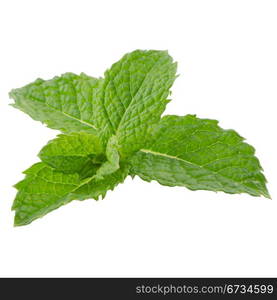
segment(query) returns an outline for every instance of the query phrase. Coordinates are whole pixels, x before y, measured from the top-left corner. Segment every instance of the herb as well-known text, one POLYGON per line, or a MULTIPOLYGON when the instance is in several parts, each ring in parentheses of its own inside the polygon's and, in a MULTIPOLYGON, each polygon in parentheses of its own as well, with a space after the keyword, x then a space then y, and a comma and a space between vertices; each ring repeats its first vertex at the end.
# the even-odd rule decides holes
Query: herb
POLYGON ((243 138, 234 131, 221 129, 216 120, 200 119, 193 115, 181 116, 161 116, 169 100, 170 89, 176 77, 176 65, 166 51, 145 51, 137 50, 126 55, 105 72, 104 78, 94 78, 84 74, 77 75, 70 73, 48 80, 37 79, 35 82, 10 92, 10 96, 15 100, 13 106, 25 112, 34 119, 45 123, 48 127, 59 130, 63 133, 43 147, 39 154, 40 161, 25 171, 25 179, 14 185, 18 190, 13 206, 15 213, 15 226, 24 225, 73 200, 95 199, 104 198, 108 190, 113 190, 116 185, 123 182, 128 175, 138 176, 147 181, 155 180, 164 185, 173 186, 184 186, 192 190, 201 190, 222 191, 228 193, 247 193, 253 196, 263 196, 270 198, 260 163, 254 155, 254 148, 243 142, 243 138))

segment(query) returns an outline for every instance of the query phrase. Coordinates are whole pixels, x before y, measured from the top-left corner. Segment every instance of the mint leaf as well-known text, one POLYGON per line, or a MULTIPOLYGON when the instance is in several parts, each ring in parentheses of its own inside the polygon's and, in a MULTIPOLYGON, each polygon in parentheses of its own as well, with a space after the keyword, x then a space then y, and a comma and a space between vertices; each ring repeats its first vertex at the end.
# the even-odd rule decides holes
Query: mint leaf
POLYGON ((32 83, 20 88, 12 90, 9 95, 15 100, 14 107, 19 109, 26 113, 35 120, 43 122, 49 127, 54 129, 58 129, 64 132, 84 131, 94 133, 97 131, 93 118, 94 102, 94 94, 98 84, 98 80, 82 73, 81 75, 76 75, 72 73, 66 73, 59 77, 55 77, 50 80, 46 80, 38 79, 32 83))
POLYGON ((13 210, 15 210, 15 226, 19 226, 29 224, 34 220, 43 216, 53 210, 75 199, 83 200, 91 198, 98 200, 100 196, 104 198, 108 190, 113 190, 115 186, 124 181, 125 178, 128 174, 128 169, 127 164, 112 174, 108 175, 101 180, 95 180, 94 176, 81 180, 80 179, 77 173, 71 174, 67 174, 60 172, 41 162, 33 165, 33 166, 24 172, 26 175, 25 179, 20 182, 15 186, 18 190, 13 206, 13 210))
POLYGON ((49 80, 38 79, 34 82, 10 92, 10 97, 14 99, 14 106, 51 128, 64 132, 40 150, 39 156, 42 161, 25 171, 26 177, 15 186, 18 190, 13 206, 15 213, 15 225, 24 225, 75 199, 82 200, 90 198, 97 199, 123 181, 127 175, 138 176, 147 181, 155 180, 164 185, 173 186, 183 186, 193 190, 201 190, 222 191, 228 193, 247 193, 254 196, 270 197, 266 187, 266 181, 253 147, 245 143, 243 138, 234 131, 220 128, 217 121, 197 118, 191 114, 183 117, 173 116, 161 117, 169 100, 170 89, 176 77, 176 64, 166 51, 145 50, 137 50, 125 55, 105 72, 105 77, 97 79, 84 74, 67 73, 49 80))
POLYGON ((62 134, 53 140, 52 140, 40 151, 39 156, 42 161, 48 164, 59 171, 70 173, 80 172, 84 166, 89 160, 93 160, 96 163, 103 151, 101 143, 98 136, 88 133, 82 132, 80 133, 62 134))
POLYGON ((113 65, 110 69, 105 72, 105 79, 101 81, 97 96, 95 100, 97 104, 94 113, 96 124, 104 141, 106 143, 113 134, 118 138, 119 151, 123 157, 126 157, 143 146, 148 136, 150 126, 158 122, 168 102, 167 98, 169 94, 169 90, 175 79, 176 65, 166 51, 146 51, 138 50, 127 54, 119 61, 113 65))
POLYGON ((258 160, 254 155, 255 151, 253 147, 243 142, 243 138, 232 130, 224 130, 218 126, 218 122, 214 120, 200 119, 192 115, 188 115, 183 117, 175 116, 165 116, 161 121, 159 125, 153 133, 152 140, 145 148, 140 150, 131 160, 132 164, 131 175, 137 175, 147 181, 156 180, 163 185, 174 186, 184 186, 192 190, 201 190, 222 191, 228 193, 247 193, 254 196, 261 196, 270 197, 265 184, 266 180, 262 173, 262 169, 258 160))
POLYGON ((102 146, 98 137, 92 134, 83 132, 79 133, 62 134, 47 144, 40 152, 39 156, 43 161, 34 165, 24 172, 27 177, 15 186, 18 191, 13 207, 16 211, 15 220, 15 226, 25 225, 59 207, 75 199, 82 200, 90 198, 98 200, 99 196, 104 197, 107 191, 114 188, 118 183, 123 182, 128 173, 129 166, 125 164, 119 164, 119 154, 117 150, 117 142, 115 136, 111 137, 107 145, 106 152, 104 155, 102 146))
POLYGON ((112 136, 109 140, 107 144, 106 151, 106 157, 107 161, 103 163, 101 167, 97 170, 96 174, 96 178, 99 179, 103 179, 103 176, 106 175, 110 174, 114 172, 121 167, 120 166, 119 161, 120 163, 120 156, 118 150, 118 145, 116 136, 112 136))
POLYGON ((62 134, 53 140, 52 140, 40 151, 39 156, 42 161, 52 167, 60 171, 67 173, 74 173, 76 172, 85 174, 84 169, 90 168, 94 168, 94 164, 98 169, 95 176, 99 179, 102 179, 104 175, 110 174, 116 171, 121 166, 119 165, 120 157, 117 148, 117 140, 115 136, 110 137, 104 154, 102 145, 98 136, 82 132, 80 133, 62 134))

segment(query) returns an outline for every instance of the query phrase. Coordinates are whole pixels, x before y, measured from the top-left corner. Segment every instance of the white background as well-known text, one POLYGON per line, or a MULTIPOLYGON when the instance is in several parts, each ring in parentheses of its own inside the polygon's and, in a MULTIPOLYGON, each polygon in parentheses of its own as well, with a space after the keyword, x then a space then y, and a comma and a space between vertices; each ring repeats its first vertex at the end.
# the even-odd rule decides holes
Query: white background
POLYGON ((198 1, 173 0, 105 1, 10 0, 0 2, 0 125, 1 135, 0 158, 0 276, 232 276, 277 276, 277 245, 276 241, 277 219, 277 203, 276 180, 277 176, 276 133, 277 67, 277 2, 264 0, 198 1), (102 201, 75 201, 26 226, 13 229, 13 212, 9 211, 16 192, 12 185, 23 178, 22 171, 37 161, 37 154, 42 146, 57 133, 9 106, 8 90, 27 84, 38 77, 47 79, 68 71, 79 73, 84 72, 93 76, 102 76, 105 69, 127 52, 137 49, 167 49, 178 63, 178 78, 173 88, 172 101, 168 106, 167 113, 178 114, 196 113, 200 117, 219 119, 221 127, 235 129, 254 146, 269 182, 268 186, 273 199, 257 198, 246 195, 231 195, 202 191, 193 192, 182 188, 171 188, 130 178, 102 201))

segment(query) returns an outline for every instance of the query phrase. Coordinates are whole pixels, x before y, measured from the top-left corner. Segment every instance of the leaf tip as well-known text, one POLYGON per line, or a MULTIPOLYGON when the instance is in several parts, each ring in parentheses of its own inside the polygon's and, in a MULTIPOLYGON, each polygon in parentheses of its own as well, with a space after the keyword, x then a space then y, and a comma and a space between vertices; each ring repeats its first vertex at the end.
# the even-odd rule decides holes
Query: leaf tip
POLYGON ((268 190, 266 188, 262 195, 266 198, 270 200, 272 200, 272 198, 268 190))

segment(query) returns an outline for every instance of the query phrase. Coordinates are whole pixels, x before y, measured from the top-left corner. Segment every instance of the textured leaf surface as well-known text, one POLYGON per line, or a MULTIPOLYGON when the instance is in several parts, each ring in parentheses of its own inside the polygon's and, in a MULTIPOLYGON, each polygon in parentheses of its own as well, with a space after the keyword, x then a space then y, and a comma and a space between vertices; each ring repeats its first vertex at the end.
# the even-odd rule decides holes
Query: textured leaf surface
POLYGON ((214 120, 200 119, 192 115, 183 117, 175 116, 167 116, 162 119, 159 125, 153 134, 152 139, 148 146, 137 153, 132 160, 132 164, 131 175, 137 175, 147 181, 156 180, 163 185, 174 186, 184 186, 193 190, 201 190, 222 191, 228 193, 247 193, 254 196, 269 196, 265 183, 266 183, 259 161, 254 155, 255 151, 253 147, 243 142, 243 138, 232 130, 224 130, 218 126, 218 122, 214 120))
POLYGON ((82 132, 80 133, 62 134, 53 140, 52 140, 40 151, 39 156, 43 162, 47 163, 52 167, 64 172, 71 173, 80 172, 84 167, 90 160, 97 160, 103 151, 101 143, 98 136, 88 133, 82 132))
POLYGON ((115 186, 124 181, 125 177, 129 174, 127 164, 112 174, 105 176, 103 180, 95 180, 93 176, 80 181, 79 174, 66 174, 58 171, 50 167, 44 163, 37 163, 24 172, 26 175, 25 179, 20 182, 15 186, 18 190, 14 203, 13 208, 16 212, 15 217, 15 226, 25 225, 59 207, 75 199, 82 200, 92 198, 97 200, 100 196, 103 198, 108 190, 113 190, 115 186))
POLYGON ((15 100, 13 106, 21 110, 29 115, 34 119, 45 123, 48 127, 66 132, 83 131, 95 133, 96 127, 93 118, 94 93, 99 81, 82 73, 81 75, 76 75, 72 73, 67 73, 59 77, 55 77, 50 80, 37 79, 36 81, 21 88, 12 90, 9 96, 15 100))
POLYGON ((163 112, 168 101, 169 90, 173 83, 176 76, 176 65, 166 51, 144 51, 138 50, 131 53, 126 54, 122 59, 113 65, 110 69, 105 72, 105 79, 101 81, 99 92, 96 98, 97 105, 94 111, 96 123, 96 125, 101 131, 101 136, 106 143, 112 135, 117 135, 120 153, 124 157, 140 148, 145 142, 147 138, 149 130, 149 126, 159 121, 160 117, 163 112))
POLYGON ((60 130, 64 133, 48 143, 41 151, 39 155, 42 161, 34 165, 25 172, 25 178, 15 186, 18 190, 13 208, 16 212, 14 225, 24 225, 75 199, 102 198, 129 174, 138 176, 147 181, 156 180, 163 185, 174 186, 184 186, 192 190, 203 190, 222 191, 228 193, 247 193, 252 195, 269 197, 264 176, 253 147, 243 142, 243 138, 234 131, 220 128, 217 121, 197 118, 191 115, 183 117, 171 116, 160 118, 169 100, 170 89, 176 77, 176 65, 166 51, 137 50, 126 55, 105 72, 105 77, 96 79, 84 74, 76 75, 72 73, 67 73, 49 80, 38 79, 32 83, 10 92, 10 97, 14 99, 14 106, 51 128, 60 130))
POLYGON ((120 168, 120 156, 118 150, 118 145, 116 136, 112 136, 109 140, 107 144, 106 151, 106 160, 97 171, 96 174, 96 178, 101 179, 103 179, 103 176, 110 174, 114 172, 118 169, 120 168))

